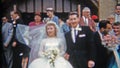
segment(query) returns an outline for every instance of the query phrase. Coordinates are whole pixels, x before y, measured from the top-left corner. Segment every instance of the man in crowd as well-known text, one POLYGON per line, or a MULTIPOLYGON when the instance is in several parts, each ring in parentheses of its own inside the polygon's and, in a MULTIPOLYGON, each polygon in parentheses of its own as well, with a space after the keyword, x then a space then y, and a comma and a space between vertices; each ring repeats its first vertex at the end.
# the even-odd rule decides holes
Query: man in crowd
POLYGON ((11 27, 12 31, 12 38, 10 42, 12 47, 13 55, 12 59, 13 57, 13 63, 12 68, 19 68, 26 67, 27 66, 28 58, 29 53, 30 49, 27 45, 24 39, 22 34, 25 33, 22 31, 26 31, 23 29, 25 29, 25 25, 22 24, 24 23, 20 17, 19 13, 14 11, 12 11, 11 14, 11 18, 12 18, 11 22, 12 28, 11 27), (24 61, 24 65, 23 63, 24 61))
POLYGON ((112 26, 111 26, 110 22, 106 20, 102 20, 101 22, 100 20, 98 27, 99 25, 99 29, 96 33, 95 31, 94 37, 94 41, 96 48, 97 52, 96 57, 96 64, 95 68, 107 68, 107 64, 109 57, 107 56, 109 56, 107 48, 106 47, 105 48, 106 44, 103 44, 103 39, 104 41, 103 37, 108 34, 109 34, 109 30, 110 31, 112 26))
POLYGON ((8 18, 5 16, 3 17, 2 18, 2 25, 4 25, 7 21, 8 23, 8 18))
POLYGON ((3 48, 4 52, 3 50, 5 57, 3 58, 5 58, 4 62, 6 62, 6 63, 5 67, 10 68, 12 68, 13 62, 13 52, 11 40, 12 40, 12 34, 13 36, 12 31, 13 31, 12 28, 12 24, 7 22, 3 22, 5 23, 2 25, 2 38, 3 44, 3 48))
POLYGON ((86 7, 84 9, 83 7, 82 13, 82 17, 80 19, 80 25, 83 26, 89 26, 92 31, 96 31, 95 27, 96 29, 95 23, 92 19, 91 17, 91 13, 90 8, 86 7))
POLYGON ((115 22, 119 22, 118 21, 120 22, 120 4, 117 4, 115 7, 115 13, 114 14, 115 18, 115 22))

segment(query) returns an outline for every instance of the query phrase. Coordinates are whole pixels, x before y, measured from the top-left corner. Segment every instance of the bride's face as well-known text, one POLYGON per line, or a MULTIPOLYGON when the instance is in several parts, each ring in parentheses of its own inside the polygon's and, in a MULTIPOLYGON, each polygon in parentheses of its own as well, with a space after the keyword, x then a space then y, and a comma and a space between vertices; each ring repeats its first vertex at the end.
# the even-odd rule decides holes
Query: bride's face
POLYGON ((56 30, 54 25, 49 25, 46 27, 47 35, 50 37, 55 37, 56 35, 56 30))

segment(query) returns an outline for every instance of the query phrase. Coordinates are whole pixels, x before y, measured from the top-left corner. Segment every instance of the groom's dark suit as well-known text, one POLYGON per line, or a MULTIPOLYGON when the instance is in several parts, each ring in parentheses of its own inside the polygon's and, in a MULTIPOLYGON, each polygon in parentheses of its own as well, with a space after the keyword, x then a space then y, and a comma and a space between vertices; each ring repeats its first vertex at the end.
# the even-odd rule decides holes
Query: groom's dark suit
POLYGON ((88 26, 82 26, 78 28, 81 28, 81 30, 78 30, 78 33, 76 38, 76 42, 74 43, 72 39, 72 34, 71 36, 72 33, 71 32, 72 30, 65 34, 67 45, 67 53, 70 55, 69 60, 71 64, 72 64, 74 68, 87 68, 88 66, 88 62, 89 60, 93 60, 94 62, 95 54, 95 49, 93 41, 93 33, 88 26))

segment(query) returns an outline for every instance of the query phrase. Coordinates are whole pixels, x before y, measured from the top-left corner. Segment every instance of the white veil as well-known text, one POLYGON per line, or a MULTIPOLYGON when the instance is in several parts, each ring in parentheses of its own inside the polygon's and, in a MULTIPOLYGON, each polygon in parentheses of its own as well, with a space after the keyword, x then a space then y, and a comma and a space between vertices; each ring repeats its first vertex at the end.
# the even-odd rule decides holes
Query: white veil
MULTIPOLYGON (((60 53, 61 57, 62 56, 65 54, 67 46, 66 48, 66 42, 65 38, 64 33, 61 28, 57 25, 56 24, 56 23, 52 21, 48 21, 46 24, 44 29, 45 29, 43 33, 45 33, 44 36, 45 39, 49 39, 49 37, 47 35, 46 30, 46 26, 50 23, 54 24, 56 28, 57 31, 56 36, 57 39, 55 40, 59 39, 60 41, 60 47, 59 48, 61 52, 60 53)), ((40 46, 40 50, 38 54, 40 55, 38 56, 42 56, 41 53, 42 55, 42 51, 44 51, 44 44, 42 44, 40 46)), ((43 43, 44 39, 42 42, 43 43)), ((46 40, 45 42, 47 42, 46 40)))
POLYGON ((29 29, 29 37, 30 35, 29 40, 29 46, 31 49, 30 55, 29 58, 29 65, 34 59, 38 58, 38 53, 40 45, 41 40, 44 38, 44 27, 46 26, 42 25, 37 25, 39 26, 30 26, 29 29))
POLYGON ((28 32, 29 28, 27 25, 23 25, 19 24, 17 26, 16 32, 16 36, 18 41, 24 44, 29 45, 29 37, 30 39, 29 34, 28 32))

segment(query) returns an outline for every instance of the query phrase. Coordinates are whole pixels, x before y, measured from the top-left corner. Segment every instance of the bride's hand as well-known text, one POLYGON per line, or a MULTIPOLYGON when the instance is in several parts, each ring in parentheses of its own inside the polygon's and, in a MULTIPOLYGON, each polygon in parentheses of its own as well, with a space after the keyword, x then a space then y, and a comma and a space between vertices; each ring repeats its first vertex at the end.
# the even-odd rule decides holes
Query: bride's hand
POLYGON ((14 41, 12 45, 14 47, 16 47, 17 42, 14 41))
POLYGON ((70 55, 67 53, 65 53, 64 57, 67 61, 68 60, 70 55))

